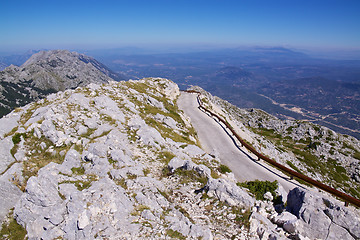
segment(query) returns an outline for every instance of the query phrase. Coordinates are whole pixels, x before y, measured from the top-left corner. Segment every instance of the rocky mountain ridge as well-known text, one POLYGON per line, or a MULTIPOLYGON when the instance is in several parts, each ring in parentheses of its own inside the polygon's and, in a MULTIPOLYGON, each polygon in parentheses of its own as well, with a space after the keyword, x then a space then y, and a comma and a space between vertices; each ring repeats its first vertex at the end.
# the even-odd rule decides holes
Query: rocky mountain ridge
POLYGON ((296 188, 287 195, 279 187, 274 194, 267 192, 263 201, 257 200, 244 188, 239 186, 231 173, 222 170, 220 160, 202 150, 189 120, 177 107, 177 98, 180 93, 177 85, 166 79, 150 78, 138 81, 112 82, 105 84, 93 84, 52 94, 41 100, 17 109, 0 120, 1 162, 0 193, 0 215, 4 222, 2 229, 6 229, 16 221, 29 239, 177 239, 326 239, 356 239, 360 237, 360 223, 358 211, 352 207, 345 208, 342 203, 327 195, 296 188), (272 199, 280 196, 287 201, 287 211, 281 203, 274 206, 272 199))
POLYGON ((202 99, 207 108, 211 109, 227 119, 233 127, 236 127, 241 136, 258 150, 273 159, 295 170, 342 191, 355 197, 360 199, 360 141, 353 137, 337 133, 328 128, 305 121, 291 120, 281 120, 259 109, 241 109, 234 106, 226 101, 212 95, 198 87, 193 87, 194 90, 202 92, 202 99))
POLYGON ((123 77, 114 73, 105 66, 92 58, 75 52, 70 52, 66 50, 53 50, 51 51, 41 51, 31 56, 23 65, 19 67, 12 65, 0 72, 0 117, 8 113, 16 107, 21 106, 44 97, 50 93, 61 91, 68 89, 73 89, 79 86, 85 86, 91 83, 104 83, 115 80, 119 80, 123 77))

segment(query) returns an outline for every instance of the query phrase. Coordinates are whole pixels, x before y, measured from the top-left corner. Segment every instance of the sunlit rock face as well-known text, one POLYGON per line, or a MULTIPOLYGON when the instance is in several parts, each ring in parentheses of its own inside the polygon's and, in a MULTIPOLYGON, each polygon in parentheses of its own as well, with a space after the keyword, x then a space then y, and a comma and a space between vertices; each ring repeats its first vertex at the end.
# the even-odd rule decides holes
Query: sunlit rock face
POLYGON ((19 67, 12 65, 0 72, 0 117, 8 113, 16 107, 21 106, 44 97, 50 93, 61 91, 68 89, 73 89, 79 86, 85 86, 91 83, 106 83, 110 81, 125 79, 123 77, 113 72, 101 63, 90 57, 74 52, 70 52, 66 50, 53 50, 51 51, 42 51, 33 55, 23 65, 19 67))

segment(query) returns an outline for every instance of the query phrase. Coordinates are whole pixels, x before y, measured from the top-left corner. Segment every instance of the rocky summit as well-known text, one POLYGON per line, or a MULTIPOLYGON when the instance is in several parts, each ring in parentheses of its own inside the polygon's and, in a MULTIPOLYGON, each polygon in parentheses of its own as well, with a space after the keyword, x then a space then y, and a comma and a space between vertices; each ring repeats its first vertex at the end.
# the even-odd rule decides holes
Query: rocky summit
POLYGON ((124 78, 108 69, 107 67, 90 57, 74 52, 70 52, 66 50, 53 50, 51 51, 42 51, 31 56, 23 65, 19 67, 12 65, 0 72, 0 116, 7 114, 16 107, 21 106, 44 97, 50 93, 61 91, 68 89, 73 89, 79 86, 85 86, 91 83, 105 83, 110 81, 119 80, 124 78))
POLYGON ((188 117, 178 109, 177 100, 180 93, 178 86, 170 80, 158 78, 149 78, 136 81, 111 82, 102 84, 91 83, 85 86, 54 93, 38 101, 16 109, 0 120, 0 215, 2 223, 0 237, 4 239, 75 239, 309 239, 360 239, 359 211, 323 193, 296 187, 287 196, 280 186, 265 191, 259 200, 238 182, 230 171, 226 171, 218 158, 203 151, 188 117))

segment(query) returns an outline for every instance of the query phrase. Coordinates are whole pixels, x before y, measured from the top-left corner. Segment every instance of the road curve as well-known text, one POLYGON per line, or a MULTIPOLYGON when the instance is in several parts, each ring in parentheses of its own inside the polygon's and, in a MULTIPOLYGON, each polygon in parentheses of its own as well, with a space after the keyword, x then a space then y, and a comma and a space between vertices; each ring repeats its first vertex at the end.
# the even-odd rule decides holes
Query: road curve
POLYGON ((295 187, 303 187, 293 180, 288 180, 290 178, 262 161, 257 161, 251 157, 245 148, 240 148, 233 139, 227 132, 222 125, 202 111, 198 109, 197 94, 182 92, 178 100, 178 106, 191 120, 193 126, 197 132, 201 146, 205 152, 218 156, 222 163, 228 166, 233 172, 238 181, 250 181, 255 179, 272 181, 277 180, 287 192, 295 187))

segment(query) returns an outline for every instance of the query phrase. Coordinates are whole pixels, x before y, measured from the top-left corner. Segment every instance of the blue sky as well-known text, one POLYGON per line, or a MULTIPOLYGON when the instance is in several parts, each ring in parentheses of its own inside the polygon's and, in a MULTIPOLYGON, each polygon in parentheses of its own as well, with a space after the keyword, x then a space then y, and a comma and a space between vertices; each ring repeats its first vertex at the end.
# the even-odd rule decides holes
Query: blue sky
POLYGON ((173 45, 222 46, 281 46, 299 48, 360 49, 360 0, 354 0, 251 0, 210 0, 206 1, 198 0, 121 0, 117 1, 105 0, 29 0, 25 1, 7 0, 1 0, 0 5, 1 12, 0 19, 0 51, 16 49, 45 48, 81 48, 85 49, 121 47, 126 46, 169 46, 173 45))

